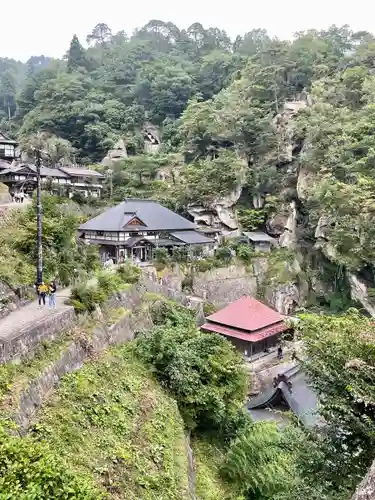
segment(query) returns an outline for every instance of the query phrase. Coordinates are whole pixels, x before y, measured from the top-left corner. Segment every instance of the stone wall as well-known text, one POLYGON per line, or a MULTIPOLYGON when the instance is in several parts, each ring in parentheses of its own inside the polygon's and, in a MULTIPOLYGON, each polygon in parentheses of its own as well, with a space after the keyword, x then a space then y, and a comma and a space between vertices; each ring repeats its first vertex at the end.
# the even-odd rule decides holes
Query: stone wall
POLYGON ((216 268, 210 271, 196 275, 193 281, 193 293, 220 308, 229 304, 244 295, 257 296, 257 280, 255 276, 247 271, 245 267, 236 265, 232 265, 225 268, 216 268))
POLYGON ((53 317, 44 319, 20 330, 6 339, 0 339, 0 363, 17 360, 30 353, 36 345, 42 341, 48 340, 52 340, 58 336, 60 332, 69 328, 75 323, 75 315, 73 307, 63 311, 58 315, 54 315, 53 317))
MULTIPOLYGON (((89 338, 81 339, 72 342, 55 362, 51 363, 38 377, 31 381, 25 390, 20 394, 18 406, 12 416, 13 420, 18 424, 21 432, 26 430, 33 420, 36 412, 41 406, 48 395, 59 382, 64 375, 71 373, 81 368, 86 359, 96 354, 101 352, 109 346, 120 344, 133 340, 135 332, 149 328, 153 325, 150 318, 143 310, 142 313, 136 312, 128 316, 124 316, 115 324, 109 327, 102 324, 95 328, 89 338)), ((128 305, 128 296, 123 295, 123 306, 128 305)), ((117 303, 122 302, 118 298, 117 303)))

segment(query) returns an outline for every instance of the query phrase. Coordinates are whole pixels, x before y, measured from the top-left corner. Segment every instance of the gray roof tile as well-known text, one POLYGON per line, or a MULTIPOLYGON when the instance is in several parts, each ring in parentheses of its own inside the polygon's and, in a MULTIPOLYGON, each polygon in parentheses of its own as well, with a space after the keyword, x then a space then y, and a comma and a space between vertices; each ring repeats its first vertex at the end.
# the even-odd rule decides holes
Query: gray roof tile
POLYGON ((100 215, 80 226, 80 230, 107 231, 119 231, 123 230, 129 221, 135 216, 143 222, 146 226, 130 226, 126 229, 130 231, 137 231, 146 230, 150 231, 177 230, 195 230, 195 225, 189 221, 159 204, 151 200, 129 199, 109 209, 100 215))
POLYGON ((189 230, 191 231, 180 231, 172 233, 171 232, 171 236, 172 236, 187 244, 207 244, 214 243, 214 240, 193 230, 189 230))

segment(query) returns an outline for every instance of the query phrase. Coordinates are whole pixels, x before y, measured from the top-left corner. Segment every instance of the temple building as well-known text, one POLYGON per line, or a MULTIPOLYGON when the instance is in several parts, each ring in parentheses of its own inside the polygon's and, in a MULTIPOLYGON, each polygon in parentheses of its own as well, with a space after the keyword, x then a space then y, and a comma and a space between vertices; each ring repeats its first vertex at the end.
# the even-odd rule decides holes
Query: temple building
POLYGON ((244 296, 226 307, 207 317, 206 322, 201 328, 205 331, 222 335, 228 338, 245 357, 250 357, 274 346, 278 343, 281 334, 288 331, 290 328, 285 321, 287 318, 254 298, 248 296, 244 296))
POLYGON ((16 152, 17 142, 13 140, 12 140, 7 136, 4 133, 0 132, 0 160, 6 161, 11 163, 16 157, 16 152))
MULTIPOLYGON (((40 172, 42 187, 46 188, 50 191, 72 197, 75 192, 79 192, 85 196, 100 197, 103 186, 104 175, 96 171, 78 167, 66 167, 52 168, 41 166, 40 172)), ((29 164, 21 164, 17 166, 8 165, 3 168, 0 164, 0 182, 8 186, 10 192, 15 192, 22 191, 26 193, 32 194, 37 185, 37 173, 35 165, 29 164)))
POLYGON ((188 251, 193 247, 199 247, 204 251, 210 249, 216 243, 213 239, 199 233, 196 226, 191 222, 154 201, 137 199, 128 199, 118 205, 113 207, 91 220, 80 226, 80 238, 91 244, 99 245, 102 262, 110 258, 115 262, 121 262, 127 259, 143 262, 150 261, 153 257, 154 249, 163 247, 171 251, 173 247, 186 247, 188 251))

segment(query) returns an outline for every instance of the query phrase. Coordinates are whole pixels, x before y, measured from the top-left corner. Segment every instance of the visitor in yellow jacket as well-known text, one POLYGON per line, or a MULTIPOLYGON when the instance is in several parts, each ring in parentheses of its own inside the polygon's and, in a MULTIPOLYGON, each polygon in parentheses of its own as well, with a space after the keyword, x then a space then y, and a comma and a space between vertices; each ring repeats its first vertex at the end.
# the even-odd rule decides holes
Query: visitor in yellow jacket
POLYGON ((38 300, 39 306, 45 306, 46 304, 46 296, 49 292, 49 288, 48 285, 43 282, 37 286, 38 300))

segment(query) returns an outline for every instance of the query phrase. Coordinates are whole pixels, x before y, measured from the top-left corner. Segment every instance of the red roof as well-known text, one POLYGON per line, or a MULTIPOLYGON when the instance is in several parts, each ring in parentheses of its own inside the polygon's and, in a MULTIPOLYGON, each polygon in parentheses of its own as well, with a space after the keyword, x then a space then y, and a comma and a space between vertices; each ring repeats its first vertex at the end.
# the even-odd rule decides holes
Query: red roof
POLYGON ((262 328, 253 333, 247 333, 234 328, 229 328, 218 324, 212 323, 205 323, 201 328, 204 330, 213 332, 221 334, 229 337, 236 338, 250 342, 257 342, 287 330, 289 328, 285 323, 281 322, 274 325, 262 328))
POLYGON ((282 322, 285 318, 285 317, 252 297, 244 296, 231 304, 206 318, 210 323, 212 322, 242 330, 248 331, 249 333, 254 332, 274 324, 282 322))

